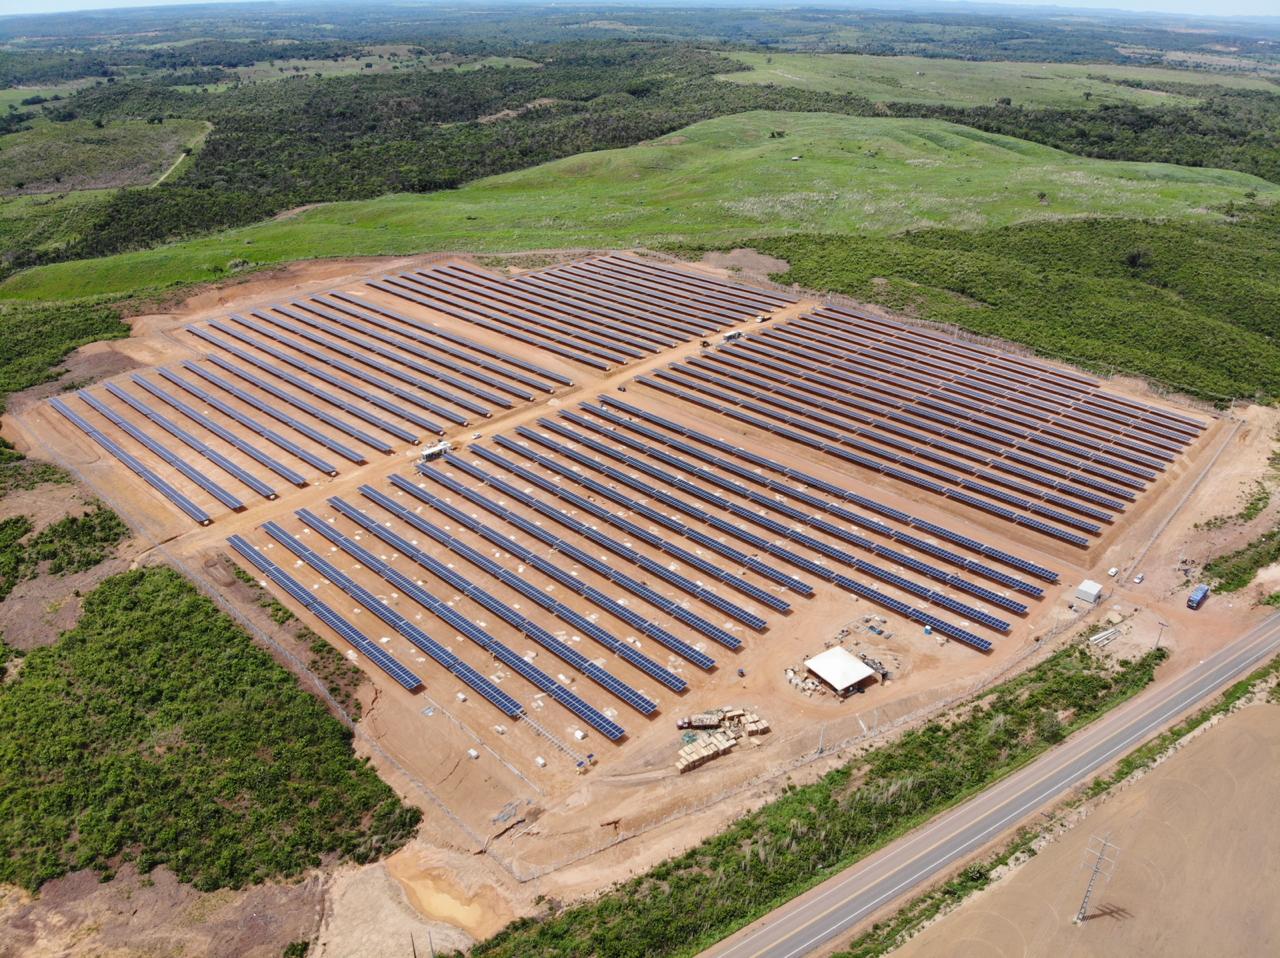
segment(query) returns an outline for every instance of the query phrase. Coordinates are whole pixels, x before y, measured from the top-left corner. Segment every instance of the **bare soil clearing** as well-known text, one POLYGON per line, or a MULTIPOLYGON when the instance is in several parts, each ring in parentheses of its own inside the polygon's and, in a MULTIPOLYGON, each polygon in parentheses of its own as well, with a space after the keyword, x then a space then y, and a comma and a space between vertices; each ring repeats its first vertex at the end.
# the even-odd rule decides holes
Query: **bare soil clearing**
POLYGON ((1280 819, 1274 799, 1280 787, 1280 706, 1268 704, 1242 709, 1190 743, 1151 772, 1105 801, 1079 824, 1004 879, 980 893, 894 953, 903 957, 960 956, 967 958, 1027 958, 1044 955, 1080 958, 1144 955, 1191 958, 1209 955, 1265 955, 1280 951, 1280 916, 1275 907, 1274 890, 1280 882, 1280 819), (1082 867, 1090 838, 1106 834, 1120 849, 1113 881, 1098 888, 1083 926, 1072 924, 1088 876, 1082 867))

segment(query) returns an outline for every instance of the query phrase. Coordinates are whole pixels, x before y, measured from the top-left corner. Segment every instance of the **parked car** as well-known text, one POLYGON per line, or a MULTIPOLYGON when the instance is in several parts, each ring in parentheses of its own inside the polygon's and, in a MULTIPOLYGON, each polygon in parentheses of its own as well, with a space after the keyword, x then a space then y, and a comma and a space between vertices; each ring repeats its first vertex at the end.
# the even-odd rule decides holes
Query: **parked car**
POLYGON ((1138 573, 1133 580, 1134 584, 1140 584, 1144 581, 1145 577, 1145 573, 1138 573))
POLYGON ((1107 572, 1108 577, 1116 577, 1119 571, 1118 567, 1111 567, 1107 572))

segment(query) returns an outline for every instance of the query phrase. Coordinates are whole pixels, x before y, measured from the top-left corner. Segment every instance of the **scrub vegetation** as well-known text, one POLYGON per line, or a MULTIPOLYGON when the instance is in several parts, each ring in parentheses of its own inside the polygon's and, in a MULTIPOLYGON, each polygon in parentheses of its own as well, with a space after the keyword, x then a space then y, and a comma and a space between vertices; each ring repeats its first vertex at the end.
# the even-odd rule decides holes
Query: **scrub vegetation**
POLYGON ((0 601, 4 600, 19 582, 41 575, 67 575, 90 569, 114 554, 117 545, 128 536, 128 528, 113 511, 95 503, 85 514, 76 516, 68 516, 48 525, 32 536, 34 526, 26 516, 19 515, 0 521, 0 601))
MULTIPOLYGON (((1012 106, 1027 108, 1098 109, 1108 105, 1129 104, 1140 106, 1191 106, 1199 103, 1196 75, 1173 69, 1073 63, 1040 63, 963 60, 905 56, 891 57, 850 54, 810 54, 734 52, 731 59, 752 69, 722 75, 723 79, 738 83, 769 84, 823 92, 848 93, 879 102, 944 104, 954 106, 987 106, 1008 98, 1012 106)), ((1227 90, 1276 90, 1265 75, 1218 74, 1204 79, 1227 90)))
POLYGON ((1081 645, 1072 645, 944 720, 935 721, 806 786, 791 786, 781 798, 738 821, 726 831, 589 902, 538 918, 521 921, 471 951, 473 958, 663 958, 692 955, 937 813, 990 784, 1147 685, 1167 653, 1158 649, 1136 661, 1106 662, 1081 645))
POLYGON ((105 877, 130 860, 144 873, 164 863, 183 880, 205 891, 294 875, 333 856, 366 862, 396 849, 412 835, 421 813, 401 803, 367 763, 352 755, 350 733, 176 571, 152 566, 109 578, 86 598, 80 622, 52 646, 28 652, 16 677, 0 686, 0 881, 33 889, 74 869, 93 868, 105 877))
POLYGON ((1035 223, 991 230, 927 230, 886 238, 839 235, 768 238, 747 244, 791 263, 781 281, 841 292, 930 320, 1025 344, 1040 353, 1102 371, 1134 373, 1211 401, 1239 397, 1269 401, 1280 396, 1280 350, 1274 318, 1280 305, 1280 209, 1274 207, 1239 213, 1232 222, 1200 223, 1193 229, 1169 222, 1085 219, 1054 223, 1035 223))

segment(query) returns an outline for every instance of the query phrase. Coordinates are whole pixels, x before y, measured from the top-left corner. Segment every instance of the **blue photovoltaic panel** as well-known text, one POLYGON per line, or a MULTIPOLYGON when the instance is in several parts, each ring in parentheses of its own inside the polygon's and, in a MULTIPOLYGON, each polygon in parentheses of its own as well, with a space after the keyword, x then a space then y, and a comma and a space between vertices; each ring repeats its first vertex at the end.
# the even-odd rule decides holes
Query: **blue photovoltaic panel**
MULTIPOLYGON (((437 526, 404 508, 385 495, 366 485, 360 488, 361 494, 410 526, 474 565, 556 616, 672 690, 681 692, 688 684, 676 674, 615 637, 589 619, 548 595, 521 576, 506 569, 437 526)), ((350 506, 330 500, 339 510, 353 518, 350 506)))
POLYGON ((105 387, 109 393, 149 419, 165 431, 202 455, 256 492, 268 499, 276 499, 276 493, 271 487, 240 467, 175 423, 123 389, 111 383, 107 383, 105 387))
MULTIPOLYGON (((386 421, 339 397, 311 384, 240 349, 222 341, 202 330, 194 327, 187 327, 188 331, 209 343, 286 383, 294 386, 330 405, 348 413, 407 442, 418 442, 416 434, 386 421)), ((210 354, 206 358, 224 370, 326 421, 347 434, 383 452, 391 452, 391 447, 383 441, 326 414, 321 410, 224 360, 219 356, 210 354)), ((325 375, 316 371, 309 373, 323 379, 325 375)))
POLYGON ((503 325, 522 330, 527 330, 570 348, 575 348, 590 356, 595 356, 615 363, 624 363, 629 359, 645 358, 647 352, 577 328, 565 321, 553 321, 541 318, 527 312, 511 310, 500 311, 489 308, 483 299, 458 293, 428 274, 402 275, 395 277, 384 277, 385 281, 409 290, 426 289, 436 298, 455 307, 478 314, 503 325))
MULTIPOLYGON (((285 335, 278 329, 248 319, 238 314, 231 314, 230 320, 295 351, 348 374, 358 381, 378 388, 412 405, 436 414, 458 425, 465 425, 469 422, 464 416, 445 408, 391 382, 387 378, 409 383, 419 390, 431 391, 434 387, 392 367, 372 359, 363 353, 289 324, 280 324, 296 332, 301 337, 325 348, 317 348, 285 335), (336 353, 356 360, 357 366, 329 354, 336 353), (374 378, 362 365, 383 375, 374 378)), ((210 326, 306 371, 312 368, 287 353, 271 348, 215 321, 210 326)), ((378 396, 377 405, 405 418, 417 415, 378 396)), ((409 418, 414 422, 438 434, 441 428, 430 421, 409 418)), ((475 407, 473 411, 486 417, 490 414, 485 407, 466 401, 466 408, 475 407)), ((252 312, 253 317, 266 318, 266 314, 252 312)), ((339 380, 334 383, 345 389, 349 388, 339 380)), ((357 396, 363 391, 350 390, 357 396)))
POLYGON ((613 741, 626 734, 620 726, 499 641, 412 580, 345 536, 329 528, 319 517, 305 509, 296 512, 306 525, 316 531, 426 609, 544 692, 613 741))
MULTIPOLYGON (((259 400, 235 386, 234 384, 190 361, 183 361, 181 365, 184 370, 194 374, 255 409, 290 426, 301 434, 349 460, 358 464, 362 464, 368 461, 366 457, 334 439, 315 430, 279 409, 259 400)), ((172 376, 161 368, 160 374, 176 384, 182 385, 182 380, 172 376)), ((221 408, 231 408, 222 403, 221 408)))
MULTIPOLYGON (((411 318, 357 296, 336 291, 325 294, 347 306, 333 306, 356 318, 367 319, 367 314, 352 310, 348 307, 359 307, 366 311, 399 321, 408 327, 401 335, 411 335, 421 343, 439 339, 536 375, 563 386, 574 386, 574 381, 570 378, 546 369, 535 364, 461 336, 411 318)), ((450 353, 471 362, 476 360, 469 353, 450 353)), ((510 374, 506 367, 496 367, 493 371, 510 374)))
POLYGON ((734 650, 741 647, 741 641, 735 636, 622 572, 596 559, 570 543, 547 532, 540 527, 448 477, 419 463, 418 471, 505 520, 609 580, 723 645, 734 650))
POLYGON ((299 542, 275 522, 267 522, 261 527, 267 534, 376 616, 382 620, 510 717, 516 718, 525 713, 519 702, 435 640, 351 579, 322 557, 299 542))
POLYGON ((228 540, 229 546, 346 640, 358 651, 381 668, 407 690, 413 692, 425 685, 418 676, 402 665, 392 656, 361 633, 324 603, 316 598, 295 580, 255 549, 239 535, 233 535, 228 540))
MULTIPOLYGON (((301 486, 306 484, 306 478, 294 470, 278 462, 218 423, 172 394, 139 375, 134 375, 130 378, 136 384, 189 419, 233 446, 293 484, 301 486)), ((259 427, 249 426, 260 435, 265 433, 259 427)))
POLYGON ((724 600, 708 590, 593 528, 524 493, 496 477, 484 472, 451 454, 445 458, 450 464, 564 526, 696 597, 708 602, 752 628, 762 630, 767 623, 760 617, 724 600))
POLYGON ((244 506, 241 500, 211 480, 189 464, 120 416, 85 390, 79 390, 76 396, 162 460, 230 509, 240 509, 244 506))
POLYGON ((389 479, 394 486, 426 503, 464 527, 483 536, 486 540, 554 579, 563 586, 587 598, 610 613, 699 667, 708 670, 715 666, 714 659, 591 586, 542 558, 520 544, 513 538, 502 534, 399 476, 392 475, 389 479))
MULTIPOLYGON (((754 513, 675 477, 653 470, 673 487, 710 501, 779 535, 795 540, 842 563, 877 576, 929 601, 936 601, 940 594, 854 557, 821 541, 794 531, 782 524, 754 513)), ((712 521, 714 517, 682 501, 637 481, 575 452, 559 445, 525 427, 519 427, 517 432, 546 446, 550 449, 600 471, 617 481, 627 483, 704 521, 712 521)), ((817 563, 766 540, 759 540, 759 547, 829 581, 839 582, 844 578, 817 563)), ((1008 632, 1008 624, 981 611, 943 597, 943 602, 973 618, 1002 632, 1008 632)), ((640 461, 573 434, 583 444, 621 459, 634 468, 651 469, 640 461)), ((498 436, 495 441, 507 448, 519 451, 519 445, 498 436)), ((729 531, 740 537, 748 535, 745 531, 730 525, 729 531)))
MULTIPOLYGON (((732 586, 752 598, 778 611, 788 611, 790 604, 686 550, 573 492, 563 486, 545 479, 514 464, 495 453, 482 447, 472 446, 470 451, 491 463, 557 496, 575 508, 609 522, 628 534, 732 586)), ((687 535, 697 536, 697 532, 672 519, 670 526, 687 535)), ((608 497, 630 509, 634 503, 626 497, 616 493, 608 497)), ((574 479, 596 492, 599 484, 574 474, 574 479)), ((750 559, 745 553, 730 549, 744 560, 750 559)), ((799 583, 799 590, 808 589, 807 594, 812 594, 812 588, 799 583)))
POLYGON ((483 289, 485 300, 477 299, 473 283, 468 278, 461 278, 450 271, 435 268, 404 277, 414 281, 431 280, 453 291, 453 295, 477 303, 490 302, 500 307, 504 314, 518 318, 528 318, 569 334, 606 347, 622 351, 639 359, 646 353, 660 352, 665 344, 653 344, 648 336, 638 335, 626 325, 597 316, 585 319, 568 310, 547 310, 508 294, 509 283, 493 283, 483 289))
POLYGON ((610 320, 636 337, 665 348, 677 345, 697 333, 696 328, 685 329, 663 319, 660 312, 654 310, 644 315, 630 314, 606 307, 598 302, 590 303, 578 298, 561 294, 550 295, 533 286, 504 281, 496 281, 481 273, 459 265, 444 265, 434 269, 436 276, 447 275, 472 286, 488 290, 500 290, 505 299, 524 303, 526 308, 535 311, 549 307, 557 312, 589 320, 598 317, 610 320))
MULTIPOLYGON (((416 335, 402 326, 371 313, 365 313, 339 303, 321 304, 320 300, 291 301, 289 306, 273 305, 272 310, 331 336, 335 336, 403 366, 433 378, 444 378, 438 368, 448 369, 464 377, 522 399, 533 400, 535 396, 513 384, 518 383, 546 393, 555 392, 553 387, 521 372, 503 367, 483 356, 475 355, 445 342, 437 342, 426 336, 416 335), (430 365, 408 359, 403 352, 427 361, 430 365), (488 375, 477 370, 488 370, 507 379, 488 375), (332 322, 335 327, 319 321, 316 316, 332 322), (445 356, 462 360, 457 363, 445 356), (464 363, 473 364, 479 368, 474 369, 464 363)), ((460 379, 455 381, 460 389, 508 409, 507 402, 489 391, 466 383, 460 379)), ((255 311, 256 316, 277 322, 276 317, 255 311)))
POLYGON ((211 520, 207 512, 155 473, 72 410, 61 399, 53 398, 48 401, 52 407, 132 471, 172 502, 185 514, 202 525, 207 525, 211 520))
POLYGON ((926 522, 908 514, 827 482, 804 472, 784 465, 670 420, 649 413, 630 404, 602 396, 600 401, 637 419, 648 422, 749 462, 754 465, 778 473, 884 516, 929 532, 938 537, 1019 569, 1045 581, 1056 583, 1060 577, 1056 572, 1004 552, 935 524, 926 522))
POLYGON ((602 371, 608 371, 613 368, 609 363, 524 332, 518 324, 509 327, 493 322, 467 311, 452 308, 438 300, 419 295, 409 290, 388 277, 385 282, 368 282, 369 287, 463 320, 472 323, 509 338, 526 343, 602 371))
MULTIPOLYGON (((430 378, 459 384, 503 408, 514 408, 509 400, 441 373, 436 369, 413 361, 371 339, 354 336, 343 328, 337 328, 283 306, 273 306, 273 312, 253 311, 251 316, 271 324, 270 328, 233 314, 233 320, 322 361, 335 363, 336 368, 345 368, 347 364, 339 364, 321 350, 313 349, 282 335, 278 330, 285 330, 328 351, 338 353, 382 374, 480 415, 491 416, 487 407, 438 387, 432 382, 371 358, 370 354, 383 356, 408 369, 417 367, 430 378), (327 334, 322 336, 311 330, 281 319, 273 313, 287 315, 327 334)), ((409 401, 461 424, 465 417, 413 395, 409 401)), ((394 341, 392 337, 368 331, 388 341, 394 341)), ((409 344, 400 344, 401 349, 409 344)))
MULTIPOLYGON (((448 566, 420 550, 408 540, 379 524, 342 500, 334 497, 328 503, 341 514, 435 575, 461 593, 497 616, 643 714, 651 714, 658 708, 653 701, 618 679, 577 650, 448 566)), ((328 538, 333 531, 326 527, 312 526, 328 538)), ((304 516, 304 521, 311 525, 312 521, 304 516)))
MULTIPOLYGON (((882 536, 895 540, 1012 588, 1037 597, 1043 594, 1043 590, 1018 578, 988 567, 886 525, 879 520, 854 512, 839 504, 830 502, 797 487, 751 470, 634 421, 617 416, 603 408, 583 402, 582 408, 615 427, 628 430, 651 440, 682 452, 737 477, 816 508, 882 536)), ((561 417, 585 428, 592 428, 603 435, 607 429, 573 412, 563 412, 561 417)), ((768 502, 753 493, 753 501, 768 502)), ((620 439, 622 435, 615 430, 610 434, 620 439)), ((745 494, 745 487, 734 486, 745 494)), ((1026 611, 1017 609, 1007 605, 1013 611, 1026 611)))

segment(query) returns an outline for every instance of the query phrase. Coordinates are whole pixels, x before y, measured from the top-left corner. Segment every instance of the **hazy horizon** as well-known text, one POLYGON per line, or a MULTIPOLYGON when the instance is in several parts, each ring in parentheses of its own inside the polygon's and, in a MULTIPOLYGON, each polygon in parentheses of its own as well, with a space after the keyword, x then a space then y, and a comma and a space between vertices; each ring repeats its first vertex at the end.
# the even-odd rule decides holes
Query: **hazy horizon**
MULTIPOLYGON (((1059 7, 1063 9, 1090 9, 1145 13, 1163 13, 1212 19, 1232 17, 1265 17, 1280 18, 1274 0, 1226 0, 1206 10, 1204 0, 1072 0, 1068 3, 1046 3, 1039 0, 982 0, 986 3, 1010 7, 1012 11, 1020 7, 1059 7)), ((0 0, 0 16, 16 15, 71 13, 82 11, 221 3, 229 6, 254 0, 134 0, 0 0)), ((892 9, 911 9, 911 3, 891 0, 883 6, 892 9)), ((621 3, 617 6, 646 6, 642 0, 621 3)), ((734 4, 712 1, 706 5, 732 6, 734 4)), ((374 4, 379 0, 356 0, 357 5, 363 2, 374 4)), ((874 1, 857 5, 876 8, 874 1)), ((591 0, 582 0, 583 5, 590 5, 591 0)), ((804 3, 795 3, 795 7, 805 7, 804 3)))

